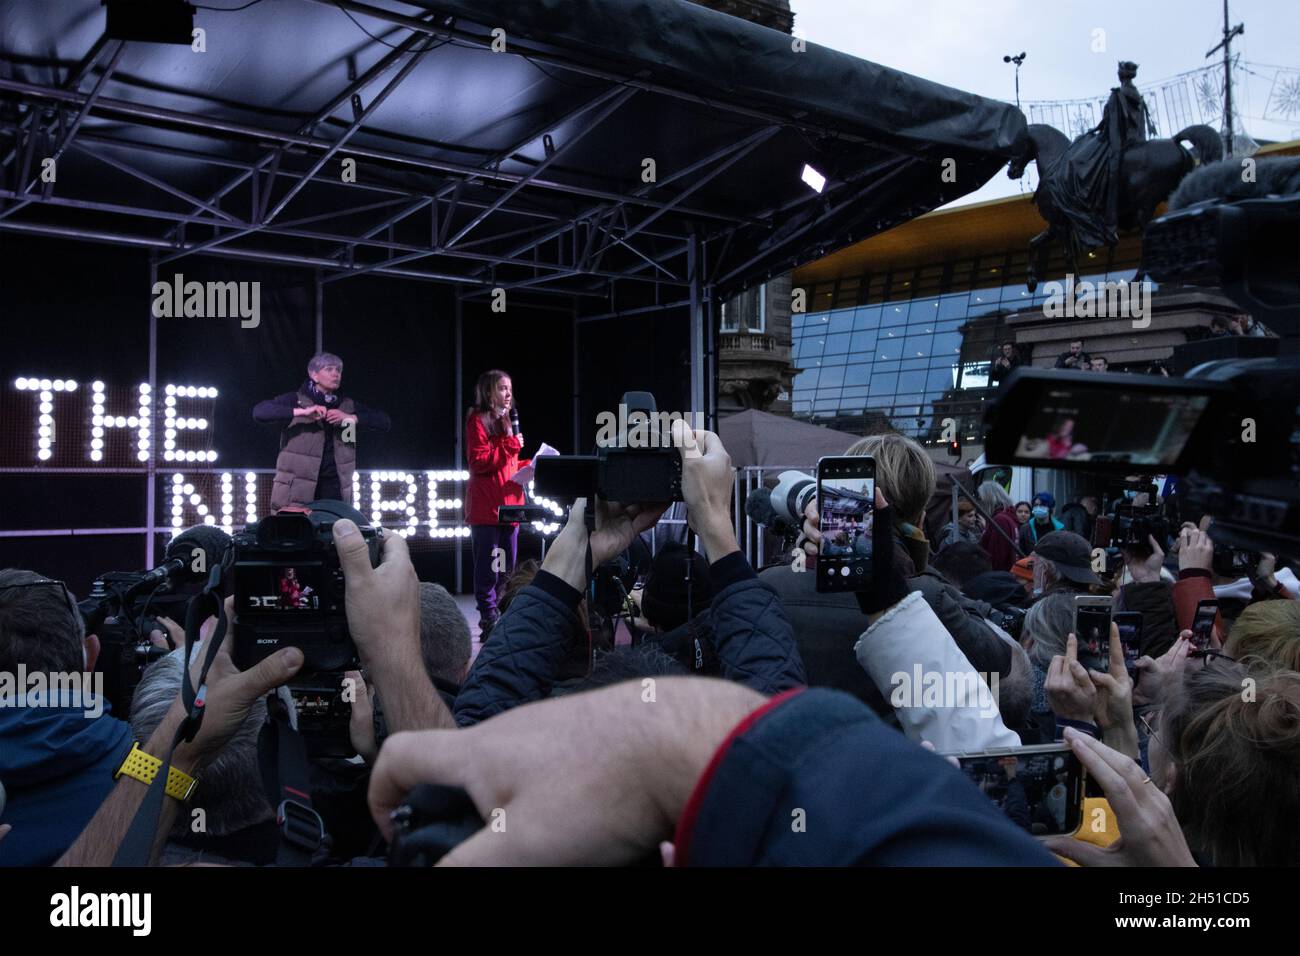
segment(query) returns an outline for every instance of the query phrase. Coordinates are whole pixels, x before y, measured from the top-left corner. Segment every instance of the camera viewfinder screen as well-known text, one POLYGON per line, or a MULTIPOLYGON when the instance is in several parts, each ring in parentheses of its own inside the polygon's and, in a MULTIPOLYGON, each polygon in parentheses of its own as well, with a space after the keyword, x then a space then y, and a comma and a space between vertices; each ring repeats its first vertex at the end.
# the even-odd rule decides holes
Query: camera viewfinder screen
POLYGON ((241 612, 270 612, 286 616, 304 616, 320 610, 322 568, 319 564, 293 565, 266 564, 236 566, 237 609, 241 612))
POLYGON ((874 510, 874 461, 866 457, 824 459, 818 467, 818 497, 822 540, 817 563, 818 584, 824 590, 855 590, 864 588, 870 583, 874 510))
POLYGON ((1158 394, 1140 391, 1129 394, 1117 389, 1051 387, 1044 390, 1042 407, 1031 416, 1015 450, 1015 459, 1067 461, 1121 462, 1151 466, 1171 466, 1177 461, 1208 404, 1209 398, 1203 395, 1158 394))

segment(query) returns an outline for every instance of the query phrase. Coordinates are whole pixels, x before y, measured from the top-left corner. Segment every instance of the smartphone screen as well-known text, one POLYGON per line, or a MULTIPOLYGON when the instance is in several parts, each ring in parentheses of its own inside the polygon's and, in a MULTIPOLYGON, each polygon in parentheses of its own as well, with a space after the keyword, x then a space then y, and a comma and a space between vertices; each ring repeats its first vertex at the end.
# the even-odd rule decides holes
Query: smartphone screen
POLYGON ((1218 611, 1218 602, 1214 600, 1205 600, 1198 603, 1191 630, 1193 635, 1191 641, 1194 650, 1204 651, 1210 648, 1213 628, 1218 611))
POLYGON ((1071 834, 1080 826, 1083 790, 1083 768, 1067 744, 1051 744, 1022 748, 950 755, 957 758, 961 771, 1015 823, 1035 836, 1071 834))
POLYGON ((1123 649, 1125 666, 1132 680, 1137 683, 1141 672, 1136 669, 1136 663, 1140 656, 1140 643, 1142 628, 1142 614, 1138 612, 1125 611, 1113 613, 1113 617, 1123 649))
POLYGON ((853 591, 869 588, 872 577, 875 478, 873 458, 862 456, 820 458, 817 470, 817 490, 820 519, 821 545, 817 561, 816 588, 818 592, 853 591))
POLYGON ((1108 596, 1076 595, 1075 600, 1075 632, 1078 644, 1078 660, 1089 669, 1104 672, 1109 671, 1109 641, 1113 599, 1108 596))

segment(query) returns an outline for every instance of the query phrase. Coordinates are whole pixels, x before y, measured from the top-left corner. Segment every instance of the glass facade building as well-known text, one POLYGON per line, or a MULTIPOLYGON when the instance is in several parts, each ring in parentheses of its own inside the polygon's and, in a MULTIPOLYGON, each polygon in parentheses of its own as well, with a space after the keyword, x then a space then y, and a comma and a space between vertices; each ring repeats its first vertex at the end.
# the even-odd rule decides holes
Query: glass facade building
MULTIPOLYGON (((1046 281, 1063 277, 1067 269, 1058 252, 1050 261, 1034 294, 1026 289, 1027 249, 992 250, 978 255, 804 283, 796 272, 795 284, 806 289, 808 311, 792 315, 792 348, 794 364, 800 370, 792 384, 793 417, 860 434, 882 429, 883 424, 914 438, 937 441, 942 417, 954 416, 964 433, 979 431, 983 403, 992 392, 988 379, 990 361, 999 342, 1006 336, 1006 316, 1021 310, 1042 307, 1047 298, 1046 281)), ((1136 265, 1136 250, 1123 243, 1109 256, 1103 252, 1080 263, 1088 281, 1132 279, 1136 265)))

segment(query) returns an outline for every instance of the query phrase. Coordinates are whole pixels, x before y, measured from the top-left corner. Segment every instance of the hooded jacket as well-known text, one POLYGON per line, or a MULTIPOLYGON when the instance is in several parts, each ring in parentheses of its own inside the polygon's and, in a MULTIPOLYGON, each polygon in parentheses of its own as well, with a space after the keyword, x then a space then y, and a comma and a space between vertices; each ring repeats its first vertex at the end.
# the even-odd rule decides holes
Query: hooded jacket
POLYGON ((107 702, 103 715, 87 719, 83 707, 0 707, 0 780, 8 797, 0 821, 14 827, 0 844, 0 866, 43 866, 55 863, 78 837, 115 785, 114 774, 130 751, 133 738, 128 724, 109 715, 107 702))

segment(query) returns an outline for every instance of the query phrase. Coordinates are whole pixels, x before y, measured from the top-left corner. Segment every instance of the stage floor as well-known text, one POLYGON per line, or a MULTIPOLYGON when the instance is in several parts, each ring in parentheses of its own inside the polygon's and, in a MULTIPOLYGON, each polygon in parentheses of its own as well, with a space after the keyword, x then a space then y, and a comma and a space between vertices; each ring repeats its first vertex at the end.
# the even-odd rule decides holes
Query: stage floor
POLYGON ((456 604, 469 626, 472 640, 471 662, 477 654, 481 646, 478 628, 478 614, 473 593, 466 594, 453 594, 456 604))

